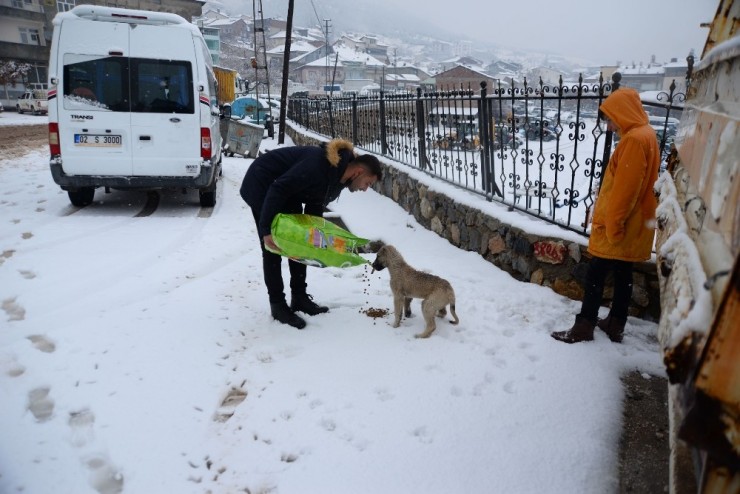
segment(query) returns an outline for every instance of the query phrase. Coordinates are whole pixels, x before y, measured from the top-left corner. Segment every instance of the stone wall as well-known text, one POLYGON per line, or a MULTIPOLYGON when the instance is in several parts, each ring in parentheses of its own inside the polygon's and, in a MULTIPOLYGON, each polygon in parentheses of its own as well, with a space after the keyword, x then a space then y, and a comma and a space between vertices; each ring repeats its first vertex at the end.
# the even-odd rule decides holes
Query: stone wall
MULTIPOLYGON (((580 301, 583 297, 583 285, 589 257, 585 245, 553 236, 534 235, 492 217, 474 208, 457 203, 445 195, 433 191, 403 171, 404 165, 393 166, 384 165, 383 181, 375 186, 375 190, 392 199, 412 215, 422 225, 443 237, 461 249, 478 252, 484 258, 517 279, 549 287, 561 295, 580 301)), ((660 316, 659 284, 655 264, 651 262, 635 264, 633 293, 630 314, 651 321, 658 321, 660 316)), ((286 131, 297 145, 313 145, 323 142, 288 126, 286 131)), ((608 306, 612 293, 611 279, 607 279, 604 304, 608 306)))

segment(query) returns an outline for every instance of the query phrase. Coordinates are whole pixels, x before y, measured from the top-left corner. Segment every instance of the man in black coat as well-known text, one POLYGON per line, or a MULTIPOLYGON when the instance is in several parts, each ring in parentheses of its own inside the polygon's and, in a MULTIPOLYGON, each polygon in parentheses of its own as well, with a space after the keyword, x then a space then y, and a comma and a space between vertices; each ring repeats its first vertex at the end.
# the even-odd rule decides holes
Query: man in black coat
POLYGON ((273 318, 280 322, 301 329, 306 325, 306 321, 295 313, 299 311, 311 315, 327 312, 329 307, 317 305, 306 291, 306 265, 289 259, 291 298, 290 308, 286 303, 281 268, 281 256, 266 250, 265 245, 274 250, 279 251, 272 238, 271 225, 277 213, 294 214, 302 213, 322 217, 325 207, 339 196, 346 187, 350 192, 365 191, 382 178, 382 169, 377 157, 368 154, 356 155, 350 142, 338 138, 319 146, 297 146, 274 149, 256 159, 247 170, 239 194, 251 208, 257 227, 263 258, 263 271, 273 318))

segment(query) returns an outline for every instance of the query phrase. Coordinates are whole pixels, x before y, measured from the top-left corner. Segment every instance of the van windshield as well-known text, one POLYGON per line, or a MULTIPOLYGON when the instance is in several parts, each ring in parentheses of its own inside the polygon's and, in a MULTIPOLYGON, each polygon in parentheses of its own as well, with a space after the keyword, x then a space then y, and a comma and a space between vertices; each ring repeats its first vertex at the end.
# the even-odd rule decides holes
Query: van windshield
POLYGON ((67 54, 64 61, 63 78, 63 93, 64 109, 77 110, 152 113, 194 113, 194 87, 191 62, 185 61, 164 60, 120 57, 104 57, 100 58, 75 54, 67 54))

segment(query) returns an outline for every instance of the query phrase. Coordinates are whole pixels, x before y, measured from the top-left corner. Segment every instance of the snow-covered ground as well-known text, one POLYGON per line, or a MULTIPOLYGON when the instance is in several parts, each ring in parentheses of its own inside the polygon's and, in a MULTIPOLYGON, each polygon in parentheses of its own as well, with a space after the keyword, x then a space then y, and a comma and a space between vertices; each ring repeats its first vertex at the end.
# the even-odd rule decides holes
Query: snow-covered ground
MULTIPOLYGON (((569 327, 580 304, 540 286, 518 282, 476 254, 459 250, 422 226, 390 200, 372 191, 343 194, 331 207, 355 234, 395 245, 411 265, 447 278, 456 290, 459 326, 440 320, 436 332, 427 341, 413 338, 422 326, 418 300, 411 305, 416 315, 392 329, 392 314, 372 319, 365 311, 392 308, 387 270, 373 273, 369 267, 309 269, 309 292, 331 312, 310 318, 301 332, 272 320, 262 279, 260 252, 252 216, 237 191, 251 159, 226 158, 217 206, 211 211, 199 209, 197 193, 164 192, 153 215, 137 217, 147 200, 146 192, 97 192, 94 205, 75 209, 49 176, 46 148, 36 148, 22 158, 0 162, 0 492, 47 493, 379 493, 615 493, 623 393, 619 375, 636 369, 648 376, 665 374, 654 337, 657 325, 630 318, 624 344, 614 344, 598 331, 593 342, 565 346, 548 334, 569 327)), ((460 200, 472 200, 533 228, 549 228, 499 206, 460 193, 460 200)), ((455 190, 419 174, 430 186, 455 190)), ((46 117, 14 116, 35 123, 46 117)), ((262 142, 264 150, 277 144, 269 139, 262 142)), ((4 125, 13 114, 5 112, 0 118, 4 125)))
POLYGON ((10 111, 6 108, 4 112, 0 112, 0 126, 13 125, 23 125, 48 124, 48 117, 45 115, 38 115, 20 114, 14 111, 10 111))

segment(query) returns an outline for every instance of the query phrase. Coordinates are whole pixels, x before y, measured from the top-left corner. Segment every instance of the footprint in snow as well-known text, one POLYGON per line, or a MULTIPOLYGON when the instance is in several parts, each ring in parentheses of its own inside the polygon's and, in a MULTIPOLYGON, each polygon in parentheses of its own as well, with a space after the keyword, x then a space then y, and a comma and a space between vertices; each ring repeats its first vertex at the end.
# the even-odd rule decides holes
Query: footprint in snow
POLYGON ((414 436, 422 443, 429 444, 433 442, 433 438, 431 434, 428 430, 426 426, 421 426, 412 430, 411 433, 414 436))
POLYGON ((247 392, 243 390, 235 388, 232 388, 228 393, 217 410, 214 417, 214 421, 219 422, 225 422, 234 415, 237 406, 245 400, 247 396, 247 392))
POLYGON ((11 258, 15 252, 15 250, 4 250, 0 256, 0 266, 6 261, 4 260, 11 258))
POLYGON ((27 408, 33 415, 38 422, 43 422, 49 419, 53 414, 54 406, 54 402, 49 395, 50 391, 50 387, 40 387, 30 391, 28 395, 28 403, 27 408))
POLYGON ((53 353, 55 350, 55 344, 46 337, 42 335, 31 335, 26 338, 31 341, 34 347, 38 350, 45 353, 53 353))
POLYGON ((81 447, 91 443, 94 439, 94 432, 93 428, 95 420, 94 414, 88 409, 84 409, 74 412, 70 412, 68 422, 72 432, 71 444, 76 447, 81 447))
POLYGON ((123 490, 124 479, 122 475, 109 460, 106 455, 98 453, 83 458, 83 462, 90 472, 89 483, 99 494, 120 494, 123 490))
POLYGON ((381 401, 387 401, 392 399, 396 396, 388 390, 389 389, 382 387, 384 388, 377 388, 374 390, 378 400, 381 401))
POLYGON ((0 356, 0 368, 7 376, 12 377, 17 377, 22 375, 25 371, 25 367, 16 361, 15 356, 0 356))
POLYGON ((12 298, 3 300, 2 304, 2 308, 8 316, 8 321, 21 321, 25 319, 25 310, 23 307, 16 303, 16 298, 12 298))
POLYGON ((331 432, 336 430, 337 426, 334 420, 329 418, 323 418, 320 423, 321 427, 327 432, 331 432))

